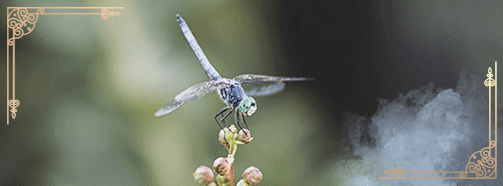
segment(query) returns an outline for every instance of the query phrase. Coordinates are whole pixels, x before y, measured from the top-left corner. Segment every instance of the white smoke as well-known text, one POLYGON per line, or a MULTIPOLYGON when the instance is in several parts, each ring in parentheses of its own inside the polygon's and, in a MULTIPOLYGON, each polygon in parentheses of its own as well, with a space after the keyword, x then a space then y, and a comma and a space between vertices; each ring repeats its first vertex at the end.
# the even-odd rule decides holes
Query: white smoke
MULTIPOLYGON (((488 88, 483 85, 484 79, 474 76, 467 77, 466 73, 462 74, 456 89, 438 90, 434 91, 433 84, 411 91, 405 95, 400 95, 395 101, 387 101, 381 100, 380 108, 370 119, 352 114, 347 114, 345 124, 348 129, 348 139, 353 146, 353 154, 362 157, 357 160, 346 160, 337 162, 331 173, 334 177, 334 183, 344 179, 344 185, 425 185, 429 186, 446 185, 503 185, 501 180, 438 180, 433 179, 411 180, 391 180, 379 179, 379 177, 392 177, 383 173, 383 171, 401 167, 403 171, 464 171, 470 157, 475 152, 488 146, 488 88)), ((457 174, 409 174, 402 174, 403 177, 458 177, 457 174)), ((502 144, 502 136, 497 143, 502 144)), ((499 160, 501 168, 503 165, 503 161, 499 160)), ((503 115, 498 118, 500 124, 503 115)), ((499 129, 498 133, 502 134, 503 130, 499 129)))

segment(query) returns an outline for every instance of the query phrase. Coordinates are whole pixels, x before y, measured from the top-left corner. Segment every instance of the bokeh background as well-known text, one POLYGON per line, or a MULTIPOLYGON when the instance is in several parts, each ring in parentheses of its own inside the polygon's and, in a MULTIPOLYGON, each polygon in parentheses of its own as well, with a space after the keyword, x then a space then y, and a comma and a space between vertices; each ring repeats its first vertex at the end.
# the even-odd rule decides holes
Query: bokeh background
MULTIPOLYGON (((501 180, 379 180, 384 171, 400 166, 406 171, 463 171, 471 154, 487 146, 487 88, 482 85, 488 68, 503 59, 503 2, 497 0, 480 2, 466 1, 352 1, 348 2, 314 1, 124 1, 1 1, 3 15, 7 14, 6 7, 94 7, 98 6, 125 7, 120 16, 102 20, 100 16, 67 16, 41 15, 33 32, 16 41, 16 99, 21 100, 16 119, 0 127, 0 185, 196 185, 191 174, 201 165, 210 166, 217 157, 226 156, 226 151, 218 142, 218 127, 212 117, 224 106, 215 93, 185 104, 167 116, 156 118, 152 114, 182 90, 207 78, 176 22, 175 14, 182 14, 208 58, 222 76, 230 78, 244 73, 299 77, 314 77, 314 82, 289 82, 283 92, 267 97, 257 97, 258 111, 247 120, 254 137, 251 144, 238 147, 235 166, 237 179, 248 166, 258 167, 264 175, 261 185, 499 185, 501 180)), ((5 87, 0 96, 6 97, 6 61, 0 68, 0 87, 5 87)), ((6 121, 6 107, 1 107, 0 121, 6 121)), ((0 28, 0 36, 8 34, 5 26, 0 28)), ((0 58, 6 59, 6 52, 0 52, 0 58)), ((7 51, 5 42, 0 50, 7 51)))

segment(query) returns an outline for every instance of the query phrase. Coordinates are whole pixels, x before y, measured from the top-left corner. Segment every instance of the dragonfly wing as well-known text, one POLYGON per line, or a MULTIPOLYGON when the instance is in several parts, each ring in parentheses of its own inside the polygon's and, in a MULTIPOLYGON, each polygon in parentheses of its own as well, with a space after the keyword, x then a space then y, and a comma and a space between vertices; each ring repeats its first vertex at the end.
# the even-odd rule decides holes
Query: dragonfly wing
POLYGON ((272 82, 258 82, 252 83, 242 84, 242 87, 247 95, 252 96, 263 96, 272 94, 280 91, 284 89, 285 85, 286 84, 280 81, 274 81, 272 82))
POLYGON ((169 103, 168 103, 158 110, 156 111, 155 116, 158 117, 168 114, 176 109, 185 102, 191 100, 201 97, 216 90, 227 87, 228 85, 221 82, 207 81, 208 82, 203 82, 192 86, 184 90, 175 96, 174 100, 169 103))
POLYGON ((234 80, 238 81, 243 84, 247 83, 262 82, 281 81, 302 81, 315 80, 312 78, 304 78, 294 77, 296 78, 290 77, 279 77, 262 75, 246 74, 242 74, 244 75, 240 75, 233 78, 234 80))
POLYGON ((216 90, 227 87, 228 85, 222 82, 208 81, 207 82, 203 82, 192 86, 184 90, 175 96, 174 101, 179 101, 177 102, 183 101, 183 102, 201 97, 216 90))
POLYGON ((156 111, 154 115, 155 117, 159 117, 168 114, 176 109, 185 102, 181 101, 183 102, 178 102, 173 100, 169 103, 166 104, 161 108, 156 111))
POLYGON ((235 80, 241 83, 243 88, 248 95, 253 96, 258 96, 269 95, 280 91, 284 89, 285 85, 282 81, 300 81, 315 80, 312 78, 302 78, 282 77, 268 76, 264 75, 244 74, 245 75, 240 75, 233 78, 235 80))

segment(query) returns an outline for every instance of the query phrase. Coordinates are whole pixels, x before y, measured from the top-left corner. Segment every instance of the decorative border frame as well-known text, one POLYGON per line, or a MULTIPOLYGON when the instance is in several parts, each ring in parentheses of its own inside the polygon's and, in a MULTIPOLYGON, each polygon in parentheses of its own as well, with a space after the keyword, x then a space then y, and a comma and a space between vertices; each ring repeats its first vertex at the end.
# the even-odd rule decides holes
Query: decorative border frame
POLYGON ((497 179, 497 62, 495 62, 495 74, 494 72, 495 79, 492 78, 493 76, 491 67, 489 67, 487 77, 488 77, 484 82, 485 86, 489 87, 489 146, 483 148, 479 151, 477 151, 471 155, 464 171, 444 171, 440 172, 430 171, 402 171, 402 167, 396 167, 394 170, 392 169, 384 171, 382 172, 391 176, 396 176, 394 177, 381 177, 378 179, 497 179), (406 174, 409 173, 443 173, 458 174, 460 177, 402 177, 402 174, 406 174), (494 134, 494 139, 492 139, 492 135, 491 98, 491 87, 495 86, 494 107, 494 123, 495 127, 494 134))
POLYGON ((103 20, 116 16, 121 15, 121 13, 110 9, 125 9, 125 7, 7 7, 7 125, 9 125, 9 113, 11 113, 12 120, 16 118, 17 108, 20 104, 20 101, 15 98, 15 44, 16 39, 19 39, 26 35, 30 34, 34 29, 39 15, 100 15, 103 20), (62 9, 88 9, 92 10, 97 9, 101 9, 101 13, 56 13, 58 12, 48 13, 44 11, 49 10, 60 10, 62 9), (10 99, 10 86, 9 82, 10 78, 10 59, 12 59, 12 99, 10 99), (29 13, 34 8, 36 12, 29 13), (11 56, 11 52, 12 50, 12 58, 11 56))

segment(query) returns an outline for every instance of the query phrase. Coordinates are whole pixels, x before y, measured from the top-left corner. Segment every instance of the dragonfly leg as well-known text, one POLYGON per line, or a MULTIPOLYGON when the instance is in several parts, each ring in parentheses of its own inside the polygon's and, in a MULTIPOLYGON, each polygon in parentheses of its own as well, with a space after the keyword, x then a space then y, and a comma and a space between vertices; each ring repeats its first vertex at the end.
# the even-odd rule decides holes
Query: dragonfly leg
POLYGON ((226 126, 225 121, 225 120, 233 111, 234 110, 230 110, 230 112, 229 112, 224 116, 221 118, 220 122, 225 126, 226 126))
MULTIPOLYGON (((247 124, 246 123, 244 115, 241 113, 240 116, 241 114, 241 118, 242 118, 245 125, 247 129, 251 132, 247 124)), ((252 137, 253 137, 251 134, 249 135, 252 137)))
MULTIPOLYGON (((228 107, 226 107, 222 109, 221 108, 220 112, 217 113, 214 117, 215 120, 221 129, 223 130, 223 129, 219 122, 217 118, 217 116, 221 115, 230 108, 228 107)), ((226 128, 227 126, 226 127, 224 122, 223 124, 226 128)))
MULTIPOLYGON (((241 130, 243 129, 240 124, 239 121, 240 121, 239 116, 240 118, 240 113, 242 115, 238 110, 235 115, 236 119, 236 122, 238 126, 239 126, 241 130)), ((243 131, 247 137, 247 132, 243 130, 243 131)))
POLYGON ((236 124, 238 125, 241 130, 243 129, 240 125, 239 121, 240 123, 239 114, 241 112, 237 111, 236 110, 235 116, 236 120, 236 124))
POLYGON ((246 122, 243 114, 241 112, 241 116, 245 125, 248 130, 250 130, 246 122))

